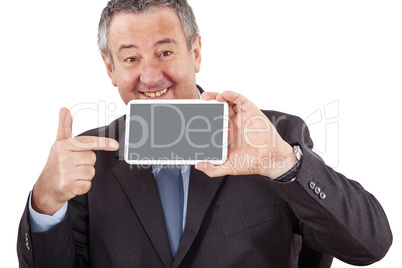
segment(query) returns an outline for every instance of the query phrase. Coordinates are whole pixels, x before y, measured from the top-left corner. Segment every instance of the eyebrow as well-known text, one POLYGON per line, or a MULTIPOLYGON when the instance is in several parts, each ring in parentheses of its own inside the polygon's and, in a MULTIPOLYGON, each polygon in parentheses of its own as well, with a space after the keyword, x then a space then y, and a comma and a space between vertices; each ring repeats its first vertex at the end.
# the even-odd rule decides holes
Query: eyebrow
MULTIPOLYGON (((157 46, 165 44, 174 44, 178 43, 173 39, 168 37, 157 41, 154 45, 155 46, 157 46)), ((133 48, 138 49, 138 46, 134 44, 124 44, 119 47, 118 51, 121 52, 122 50, 129 49, 133 48)))
POLYGON ((128 44, 126 45, 124 44, 120 46, 118 50, 120 52, 125 49, 129 49, 134 48, 138 49, 138 46, 137 46, 133 44, 128 44))
POLYGON ((154 46, 156 46, 164 44, 169 44, 173 43, 175 44, 177 43, 176 40, 175 40, 171 38, 167 37, 168 38, 164 38, 156 42, 154 46))

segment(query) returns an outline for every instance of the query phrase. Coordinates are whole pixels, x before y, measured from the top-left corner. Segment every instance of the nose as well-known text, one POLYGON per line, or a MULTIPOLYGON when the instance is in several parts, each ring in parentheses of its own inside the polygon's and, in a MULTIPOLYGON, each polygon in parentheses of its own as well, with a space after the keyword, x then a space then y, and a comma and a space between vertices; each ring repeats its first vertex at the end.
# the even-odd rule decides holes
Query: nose
POLYGON ((163 75, 160 64, 155 60, 150 60, 146 61, 143 61, 143 66, 142 71, 140 77, 140 81, 150 87, 156 86, 163 78, 163 75))

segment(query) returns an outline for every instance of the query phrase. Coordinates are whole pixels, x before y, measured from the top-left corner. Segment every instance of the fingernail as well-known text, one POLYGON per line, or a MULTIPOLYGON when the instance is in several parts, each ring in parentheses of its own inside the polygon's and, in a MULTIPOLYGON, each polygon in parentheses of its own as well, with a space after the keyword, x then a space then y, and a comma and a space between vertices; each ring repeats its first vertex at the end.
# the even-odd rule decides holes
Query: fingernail
POLYGON ((111 148, 115 148, 113 149, 118 148, 118 143, 115 141, 113 140, 109 142, 109 147, 111 148))

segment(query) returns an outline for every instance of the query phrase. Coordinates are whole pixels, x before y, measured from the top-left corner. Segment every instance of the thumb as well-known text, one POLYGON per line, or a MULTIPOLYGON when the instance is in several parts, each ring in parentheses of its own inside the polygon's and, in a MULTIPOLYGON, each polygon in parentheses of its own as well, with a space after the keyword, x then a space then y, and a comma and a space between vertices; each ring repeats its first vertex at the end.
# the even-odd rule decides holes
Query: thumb
POLYGON ((60 109, 59 114, 59 121, 57 135, 56 140, 58 141, 70 138, 72 137, 72 117, 70 111, 66 108, 64 107, 60 109))

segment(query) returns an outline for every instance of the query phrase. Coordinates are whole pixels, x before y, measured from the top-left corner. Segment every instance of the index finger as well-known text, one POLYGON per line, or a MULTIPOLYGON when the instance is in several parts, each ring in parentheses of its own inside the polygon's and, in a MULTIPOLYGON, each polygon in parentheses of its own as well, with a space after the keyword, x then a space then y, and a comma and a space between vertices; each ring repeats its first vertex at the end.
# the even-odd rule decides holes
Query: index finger
POLYGON ((78 151, 97 150, 112 151, 116 151, 119 147, 119 143, 115 140, 110 138, 91 136, 79 136, 77 137, 68 139, 69 144, 69 149, 72 151, 78 151))

